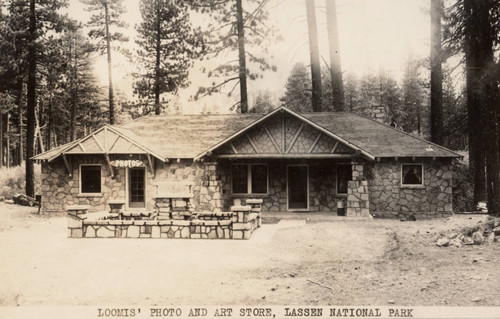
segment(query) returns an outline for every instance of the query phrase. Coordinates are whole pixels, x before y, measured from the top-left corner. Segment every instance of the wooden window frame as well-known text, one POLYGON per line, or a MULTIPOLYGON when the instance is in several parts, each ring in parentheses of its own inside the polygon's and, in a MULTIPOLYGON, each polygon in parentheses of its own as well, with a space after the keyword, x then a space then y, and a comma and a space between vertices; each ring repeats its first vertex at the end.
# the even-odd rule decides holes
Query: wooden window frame
POLYGON ((102 164, 80 164, 79 167, 79 192, 78 196, 90 196, 88 197, 97 196, 102 196, 103 192, 103 183, 102 168, 102 164), (99 166, 100 170, 100 188, 102 190, 98 193, 83 193, 82 190, 82 167, 85 166, 99 166))
POLYGON ((288 164, 286 167, 286 199, 287 211, 299 211, 305 212, 310 210, 310 175, 309 164, 288 164), (289 205, 289 180, 288 175, 289 167, 306 167, 307 175, 307 207, 305 208, 290 208, 289 205))
MULTIPOLYGON (((347 190, 345 193, 340 193, 339 190, 339 183, 338 185, 339 180, 339 176, 338 172, 339 170, 339 166, 351 166, 351 175, 352 173, 352 163, 337 163, 336 166, 336 172, 335 170, 336 178, 336 194, 340 196, 347 196, 348 192, 348 187, 347 190)), ((351 181, 352 179, 352 174, 351 176, 351 181)), ((349 179, 348 181, 350 181, 349 179)))
POLYGON ((425 176, 424 168, 424 164, 422 163, 402 163, 400 166, 400 186, 403 188, 424 188, 425 186, 424 176, 425 176), (421 184, 405 184, 403 181, 403 167, 407 165, 418 166, 422 167, 421 168, 421 184))
POLYGON ((265 196, 269 194, 269 165, 266 163, 233 163, 235 164, 231 164, 231 195, 246 196, 250 195, 259 196, 265 196), (266 167, 266 180, 267 178, 266 185, 266 192, 264 193, 252 193, 252 171, 251 166, 256 166, 258 165, 265 165, 266 167), (233 190, 233 176, 232 174, 233 170, 233 166, 237 166, 235 165, 246 165, 247 167, 247 192, 245 193, 234 193, 233 190))

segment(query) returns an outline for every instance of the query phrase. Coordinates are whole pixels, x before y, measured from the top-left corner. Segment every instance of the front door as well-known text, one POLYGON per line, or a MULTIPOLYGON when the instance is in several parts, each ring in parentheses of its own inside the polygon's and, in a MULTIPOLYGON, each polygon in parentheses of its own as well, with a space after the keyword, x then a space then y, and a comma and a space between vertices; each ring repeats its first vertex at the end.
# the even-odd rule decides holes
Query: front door
POLYGON ((289 165, 287 168, 287 181, 288 203, 288 210, 308 210, 309 206, 308 199, 308 165, 289 165))
POLYGON ((145 208, 145 168, 129 168, 129 208, 145 208))

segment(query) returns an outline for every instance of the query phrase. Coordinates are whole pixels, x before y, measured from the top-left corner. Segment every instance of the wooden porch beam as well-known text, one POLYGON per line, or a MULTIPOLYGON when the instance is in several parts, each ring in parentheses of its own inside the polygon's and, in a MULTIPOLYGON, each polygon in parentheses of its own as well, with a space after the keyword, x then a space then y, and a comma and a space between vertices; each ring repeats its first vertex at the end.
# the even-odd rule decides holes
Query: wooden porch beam
POLYGON ((84 153, 85 151, 86 153, 86 150, 81 142, 78 143, 78 144, 84 153))
POLYGON ((278 145, 277 144, 276 140, 274 138, 271 134, 267 127, 264 127, 264 129, 267 135, 271 141, 273 145, 278 153, 282 153, 281 152, 278 145))
POLYGON ((339 144, 339 141, 337 141, 330 152, 331 153, 333 154, 336 150, 339 144))
POLYGON ((113 148, 117 142, 120 138, 119 134, 118 136, 117 134, 116 138, 111 145, 107 151, 108 152, 113 149, 113 148))
POLYGON ((314 141, 312 145, 308 151, 308 153, 311 153, 319 140, 322 134, 321 132, 320 132, 314 141))
POLYGON ((68 172, 68 174, 71 178, 72 176, 72 169, 70 164, 67 158, 65 153, 63 153, 62 156, 65 166, 68 172))
POLYGON ((97 139, 95 136, 96 135, 92 135, 92 137, 96 143, 103 152, 106 152, 105 149, 97 139))
POLYGON ((252 158, 265 159, 346 159, 353 158, 352 154, 287 154, 265 153, 261 153, 259 154, 228 154, 218 155, 217 158, 226 159, 248 159, 252 158))
POLYGON ((254 149, 255 153, 259 153, 259 151, 257 147, 253 141, 249 134, 245 134, 245 135, 247 138, 253 149, 254 149))
POLYGON ((105 152, 109 151, 107 149, 107 137, 108 133, 107 135, 108 131, 106 125, 104 128, 104 148, 105 152))
POLYGON ((292 140, 290 145, 287 149, 285 153, 289 153, 291 149, 292 149, 298 138, 303 129, 305 124, 303 123, 302 122, 299 128, 295 134, 292 140))
POLYGON ((107 165, 110 172, 112 178, 114 178, 115 174, 114 173, 113 167, 112 167, 110 159, 109 154, 105 153, 104 155, 106 160, 107 165))
POLYGON ((238 152, 236 148, 232 142, 229 143, 232 149, 235 154, 238 154, 238 152))

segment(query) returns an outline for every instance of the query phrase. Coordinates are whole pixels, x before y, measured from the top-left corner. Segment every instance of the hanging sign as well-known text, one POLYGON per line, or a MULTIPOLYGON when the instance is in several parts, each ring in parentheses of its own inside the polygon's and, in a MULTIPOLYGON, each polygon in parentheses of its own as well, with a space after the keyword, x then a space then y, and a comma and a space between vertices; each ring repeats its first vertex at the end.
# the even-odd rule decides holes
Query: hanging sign
POLYGON ((142 160, 112 160, 114 161, 110 161, 110 164, 115 167, 130 168, 139 167, 143 167, 145 166, 142 160))

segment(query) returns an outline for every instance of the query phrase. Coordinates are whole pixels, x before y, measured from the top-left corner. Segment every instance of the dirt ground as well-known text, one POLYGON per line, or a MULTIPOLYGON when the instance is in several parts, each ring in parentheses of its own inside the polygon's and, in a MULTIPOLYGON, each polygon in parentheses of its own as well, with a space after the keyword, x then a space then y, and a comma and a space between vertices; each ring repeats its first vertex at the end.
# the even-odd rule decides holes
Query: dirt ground
POLYGON ((0 305, 8 306, 55 305, 213 305, 365 305, 464 306, 500 306, 500 243, 460 247, 436 247, 435 242, 440 233, 465 226, 472 226, 485 219, 485 215, 458 215, 445 219, 410 222, 401 222, 397 220, 381 220, 314 222, 307 223, 303 220, 287 220, 274 224, 266 224, 248 241, 150 239, 66 239, 66 218, 62 216, 45 217, 34 214, 36 209, 0 203, 0 247, 2 251, 0 266, 0 305))

